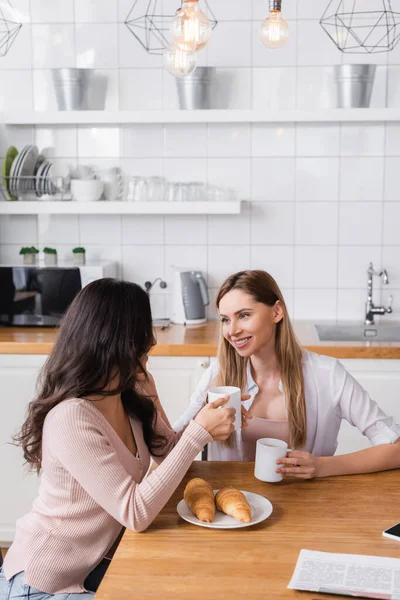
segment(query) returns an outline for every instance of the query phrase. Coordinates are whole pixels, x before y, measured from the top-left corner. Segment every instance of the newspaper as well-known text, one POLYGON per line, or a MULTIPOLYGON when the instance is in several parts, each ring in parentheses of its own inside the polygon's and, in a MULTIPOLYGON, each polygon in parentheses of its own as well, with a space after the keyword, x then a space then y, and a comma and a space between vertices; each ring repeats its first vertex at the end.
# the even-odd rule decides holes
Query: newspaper
POLYGON ((303 549, 300 553, 292 578, 288 586, 289 589, 303 590, 323 593, 349 595, 355 597, 373 598, 383 600, 400 600, 400 559, 360 555, 330 553, 305 550, 303 549))

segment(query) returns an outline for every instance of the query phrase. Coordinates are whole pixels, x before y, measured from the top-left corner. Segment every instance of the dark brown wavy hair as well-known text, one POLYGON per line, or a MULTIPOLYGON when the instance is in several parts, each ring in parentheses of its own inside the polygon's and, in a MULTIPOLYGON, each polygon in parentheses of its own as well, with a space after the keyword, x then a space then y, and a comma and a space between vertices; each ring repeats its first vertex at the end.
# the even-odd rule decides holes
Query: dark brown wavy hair
POLYGON ((148 377, 141 361, 155 343, 149 297, 141 287, 134 283, 105 278, 90 283, 79 292, 62 318, 55 344, 39 376, 37 396, 29 405, 27 417, 20 432, 13 440, 23 448, 24 458, 32 470, 40 471, 42 462, 42 434, 46 416, 56 405, 69 398, 83 398, 94 395, 104 397, 120 394, 125 412, 142 423, 144 439, 151 453, 155 455, 165 446, 165 438, 154 433, 157 414, 152 399, 135 390, 139 375, 148 377))

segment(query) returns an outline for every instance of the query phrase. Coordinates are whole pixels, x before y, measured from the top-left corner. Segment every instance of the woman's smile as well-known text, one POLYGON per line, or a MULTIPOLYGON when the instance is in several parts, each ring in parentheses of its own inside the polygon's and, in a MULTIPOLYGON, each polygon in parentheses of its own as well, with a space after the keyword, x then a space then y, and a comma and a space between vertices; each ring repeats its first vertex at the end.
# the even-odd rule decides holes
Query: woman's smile
POLYGON ((242 349, 249 344, 249 343, 252 338, 252 336, 246 336, 248 337, 243 337, 236 339, 231 339, 232 344, 238 349, 242 349))

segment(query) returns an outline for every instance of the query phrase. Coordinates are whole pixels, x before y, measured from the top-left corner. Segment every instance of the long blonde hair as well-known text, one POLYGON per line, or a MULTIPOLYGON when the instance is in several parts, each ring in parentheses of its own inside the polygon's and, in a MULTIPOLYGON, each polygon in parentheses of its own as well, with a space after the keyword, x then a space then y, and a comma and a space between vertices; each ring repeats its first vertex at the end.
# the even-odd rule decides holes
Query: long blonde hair
MULTIPOLYGON (((240 290, 252 296, 254 300, 271 307, 279 300, 283 313, 283 317, 276 327, 275 349, 279 366, 286 402, 290 436, 290 445, 294 448, 303 446, 305 442, 307 429, 306 422, 306 411, 302 365, 302 350, 295 336, 281 290, 272 276, 263 270, 247 270, 232 275, 221 285, 216 300, 217 310, 222 299, 230 290, 240 290)), ((248 359, 242 358, 228 341, 221 334, 218 353, 219 363, 219 371, 216 377, 216 385, 227 385, 239 387, 244 392, 247 381, 247 367, 248 359)))

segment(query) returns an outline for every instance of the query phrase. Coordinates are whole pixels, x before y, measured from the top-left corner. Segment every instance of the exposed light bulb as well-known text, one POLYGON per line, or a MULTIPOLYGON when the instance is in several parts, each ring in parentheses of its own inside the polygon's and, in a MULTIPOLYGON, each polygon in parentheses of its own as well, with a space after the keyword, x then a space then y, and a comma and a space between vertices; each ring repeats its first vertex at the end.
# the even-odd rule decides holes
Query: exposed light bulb
POLYGON ((200 10, 198 0, 191 0, 189 1, 184 1, 181 8, 172 20, 170 29, 173 39, 173 43, 182 50, 189 51, 197 51, 205 47, 211 37, 212 29, 212 24, 206 15, 200 10))
POLYGON ((271 10, 268 18, 264 20, 261 26, 260 35, 261 42, 267 47, 273 49, 278 49, 285 45, 289 37, 289 30, 288 25, 284 19, 281 16, 280 10, 271 10))
POLYGON ((163 60, 166 70, 173 76, 182 78, 192 74, 197 65, 197 52, 185 52, 173 44, 172 44, 163 52, 163 60))

